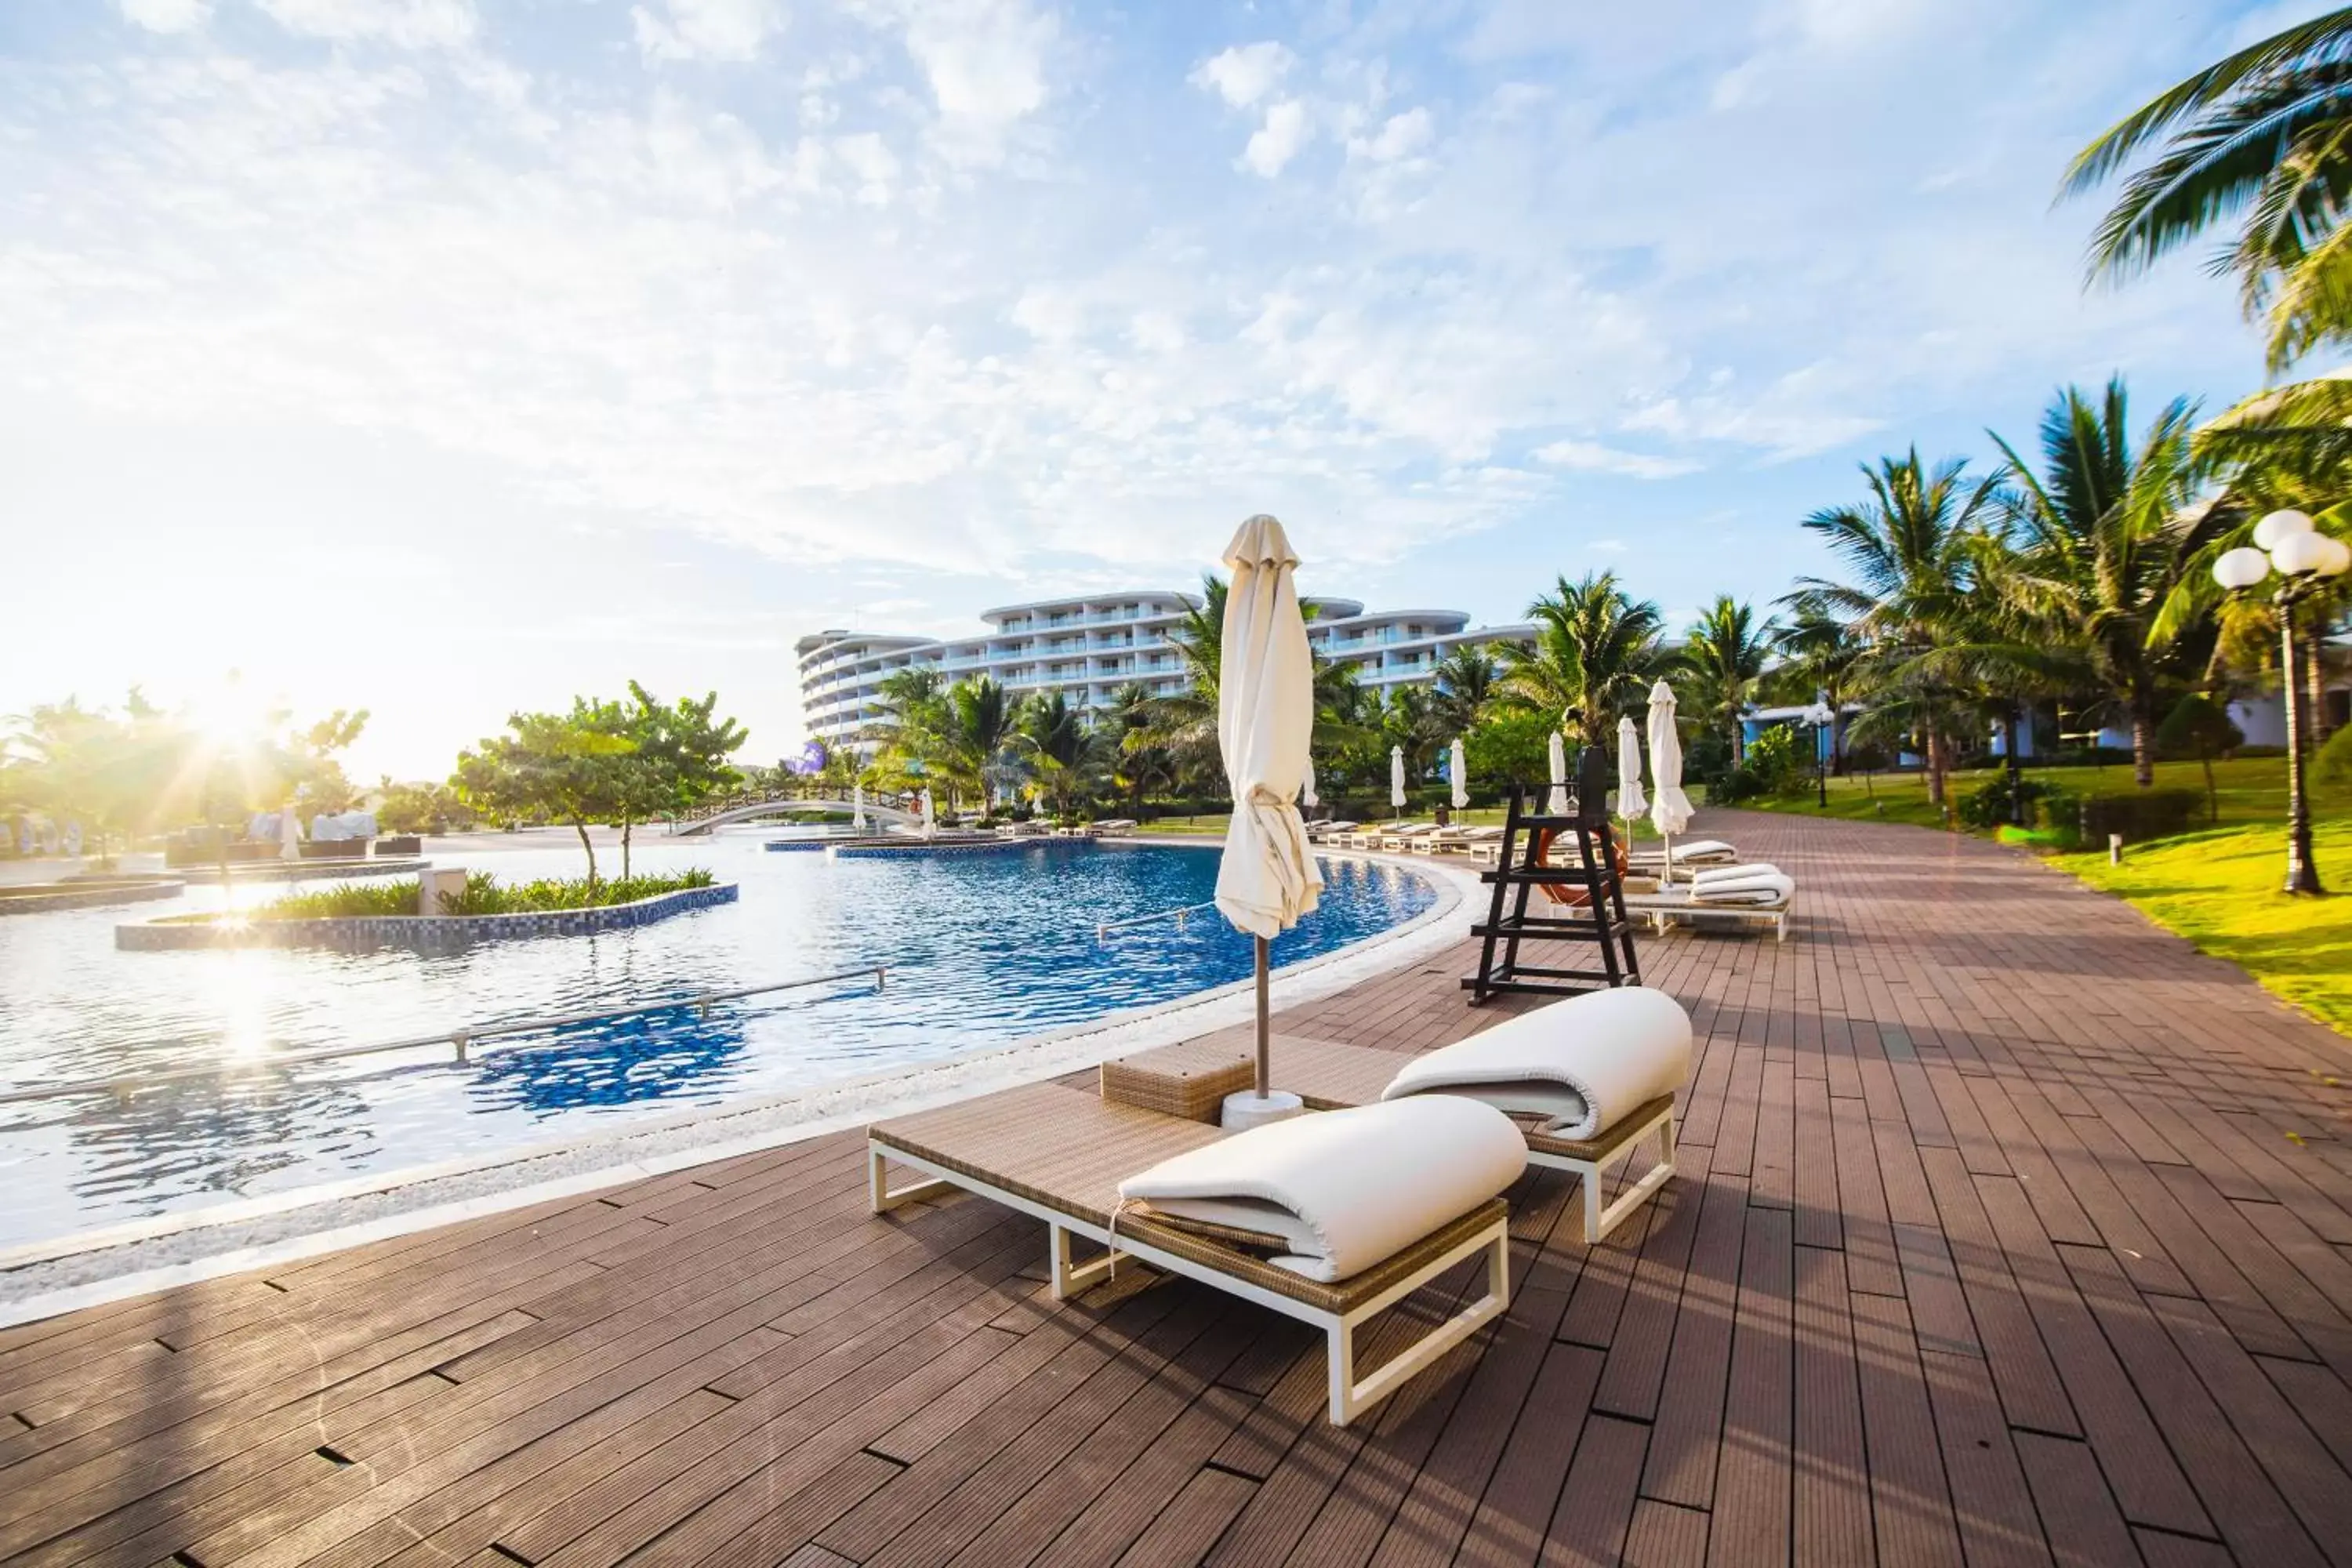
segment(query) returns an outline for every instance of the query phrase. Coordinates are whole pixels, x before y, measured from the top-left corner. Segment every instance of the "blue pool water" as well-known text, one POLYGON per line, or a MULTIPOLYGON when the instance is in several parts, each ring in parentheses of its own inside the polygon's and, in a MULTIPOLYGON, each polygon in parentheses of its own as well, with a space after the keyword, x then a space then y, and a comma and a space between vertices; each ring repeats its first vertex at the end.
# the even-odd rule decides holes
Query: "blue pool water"
MULTIPOLYGON (((890 967, 886 987, 848 984, 622 1021, 519 1039, 461 1067, 438 1050, 273 1072, 246 1069, 110 1099, 0 1108, 0 1247, 220 1201, 584 1133, 627 1120, 766 1095, 950 1057, 1240 980, 1250 973, 1249 943, 1212 911, 1097 939, 1097 924, 1210 900, 1218 858, 1203 849, 1044 843, 1017 852, 866 858, 763 852, 773 830, 639 844, 639 870, 705 866, 741 889, 740 900, 625 932, 482 944, 453 952, 282 950, 122 953, 111 946, 114 924, 222 907, 223 890, 199 888, 173 901, 0 920, 0 1086, 139 1074, 172 1066, 248 1063, 264 1052, 406 1037, 488 1021, 582 1012, 874 964, 890 967)), ((1277 965, 1328 952, 1412 918, 1434 902, 1433 885, 1405 868, 1328 859, 1323 908, 1275 944, 1277 965)), ((548 847, 436 856, 509 879, 580 873, 579 851, 548 847)), ((275 887, 237 889, 244 903, 276 896, 275 887)))

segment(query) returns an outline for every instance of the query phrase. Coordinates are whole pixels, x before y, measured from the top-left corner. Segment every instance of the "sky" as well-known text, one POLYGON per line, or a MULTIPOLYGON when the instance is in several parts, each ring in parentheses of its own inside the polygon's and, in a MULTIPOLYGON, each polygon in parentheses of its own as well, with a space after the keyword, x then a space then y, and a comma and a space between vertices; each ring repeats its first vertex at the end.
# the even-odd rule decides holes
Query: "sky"
POLYGON ((2084 288, 2083 248, 2099 204, 2053 201, 2068 157, 2121 114, 2220 54, 2322 9, 2164 0, 0 0, 0 715, 67 695, 216 705, 225 683, 300 711, 369 708, 352 773, 431 778, 509 714, 642 681, 662 696, 717 689, 763 761, 798 748, 794 638, 835 626, 968 636, 984 607, 1066 593, 1194 583, 1245 515, 1279 515, 1302 555, 1305 590, 1509 622, 1556 579, 1607 567, 1680 626, 1719 592, 1765 604, 1824 562, 1800 520, 1859 494, 1858 464, 1904 448, 1989 459, 1988 427, 2024 445, 2054 388, 2126 374, 2144 415, 2184 394, 2216 410, 2261 384, 2260 342, 2192 254, 2124 289, 2084 288))

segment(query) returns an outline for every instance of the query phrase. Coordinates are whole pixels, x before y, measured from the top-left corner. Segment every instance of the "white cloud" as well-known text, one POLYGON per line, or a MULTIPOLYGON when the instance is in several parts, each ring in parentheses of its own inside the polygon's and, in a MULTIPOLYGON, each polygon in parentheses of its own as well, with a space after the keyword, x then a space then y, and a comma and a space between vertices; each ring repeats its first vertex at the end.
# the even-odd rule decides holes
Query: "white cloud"
POLYGON ((659 0, 660 13, 640 5, 631 9, 633 27, 641 50, 650 58, 749 61, 757 58, 765 41, 783 29, 786 16, 779 0, 659 0))
POLYGON ((256 4, 289 32, 340 41, 377 41, 409 47, 452 47, 468 42, 477 31, 477 18, 471 0, 256 0, 256 4))
POLYGON ((117 0, 118 8, 127 20, 152 31, 169 34, 186 32, 201 27, 212 15, 212 0, 117 0))
POLYGON ((1248 140, 1240 162, 1252 172, 1269 179, 1276 177, 1301 149, 1308 137, 1309 128, 1305 104, 1294 100, 1282 100, 1268 107, 1263 126, 1248 140))
POLYGON ((1188 79, 1194 86, 1218 93, 1230 107, 1243 109, 1252 107, 1270 93, 1287 75, 1297 57, 1281 42, 1270 40, 1229 47, 1198 65, 1188 79))
POLYGON ((1002 161, 1007 138, 1018 124, 1039 110, 1049 99, 1048 61, 1059 40, 1055 21, 1025 0, 856 0, 873 17, 898 29, 908 55, 922 73, 939 112, 934 139, 940 153, 954 163, 987 167, 1002 161))
POLYGON ((1350 153, 1380 163, 1391 163, 1411 157, 1429 145, 1433 134, 1433 120, 1426 108, 1417 108, 1388 118, 1372 137, 1350 139, 1350 153))
POLYGON ((1538 462, 1568 469, 1647 479, 1667 479, 1698 471, 1704 466, 1693 460, 1671 458, 1629 451, 1597 443, 1566 437, 1535 448, 1531 455, 1538 462))

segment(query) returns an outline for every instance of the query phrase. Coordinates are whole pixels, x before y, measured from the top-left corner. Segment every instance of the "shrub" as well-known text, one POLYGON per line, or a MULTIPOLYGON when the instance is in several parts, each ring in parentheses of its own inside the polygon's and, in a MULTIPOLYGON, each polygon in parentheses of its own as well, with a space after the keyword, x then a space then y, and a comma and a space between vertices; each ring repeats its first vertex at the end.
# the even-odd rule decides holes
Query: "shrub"
MULTIPOLYGON (((2012 795, 2011 781, 2005 776, 1986 782, 1963 796, 1955 807, 1961 826, 1973 830, 1987 830, 2012 823, 2012 795)), ((2036 805, 2059 792, 2051 784, 2027 776, 2016 780, 2015 798, 2024 808, 2015 815, 2026 822, 2037 820, 2036 805)))
POLYGON ((1717 805, 1735 805, 1775 793, 1759 774, 1744 767, 1734 767, 1720 775, 1707 786, 1707 804, 1717 805))
POLYGON ((2336 731, 2319 749, 2315 759, 2315 773, 2318 782, 2333 784, 2352 783, 2352 726, 2336 731))
POLYGON ((2178 789, 2155 789, 2107 795, 2084 795, 2053 788, 2033 805, 2033 826, 2053 831, 2072 847, 2093 848, 2103 847, 2109 834, 2120 834, 2127 843, 2139 843, 2185 833, 2205 817, 2208 804, 2200 791, 2178 789))
MULTIPOLYGON (((441 896, 442 914, 461 916, 553 911, 629 903, 671 892, 712 886, 716 877, 706 868, 690 868, 677 874, 601 880, 592 887, 585 879, 550 879, 503 886, 488 871, 469 873, 463 894, 441 896)), ((353 884, 315 891, 289 894, 248 912, 253 920, 282 920, 404 916, 415 914, 420 883, 412 878, 353 884)))
POLYGON ((1812 776, 1811 758, 1799 756, 1799 731, 1795 725, 1780 725, 1766 730, 1748 746, 1743 760, 1733 772, 1744 773, 1755 779, 1758 793, 1781 794, 1791 791, 1812 776))

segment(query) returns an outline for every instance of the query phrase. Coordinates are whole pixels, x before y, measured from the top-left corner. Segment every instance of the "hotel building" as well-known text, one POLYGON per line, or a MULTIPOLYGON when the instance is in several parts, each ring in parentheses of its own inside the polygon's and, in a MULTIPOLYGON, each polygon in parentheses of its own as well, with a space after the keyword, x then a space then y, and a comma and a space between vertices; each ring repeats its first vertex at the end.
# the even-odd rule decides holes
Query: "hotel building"
MULTIPOLYGON (((1014 698, 1060 690, 1074 706, 1107 708, 1118 688, 1136 681, 1156 695, 1172 695, 1188 684, 1182 659, 1170 637, 1197 598, 1175 592, 1142 591, 1054 599, 985 611, 986 632, 972 637, 943 640, 915 636, 824 630, 795 643, 804 721, 811 735, 831 747, 851 739, 885 711, 878 693, 882 681, 904 669, 935 668, 948 683, 982 676, 992 678, 1014 698)), ((1358 600, 1307 596, 1309 643, 1326 658, 1356 668, 1360 683, 1375 688, 1428 682, 1437 661, 1456 647, 1528 639, 1534 628, 1525 624, 1472 628, 1465 612, 1434 609, 1370 612, 1358 600)))

